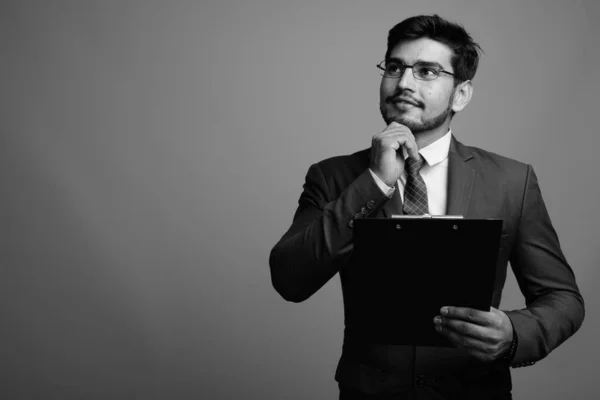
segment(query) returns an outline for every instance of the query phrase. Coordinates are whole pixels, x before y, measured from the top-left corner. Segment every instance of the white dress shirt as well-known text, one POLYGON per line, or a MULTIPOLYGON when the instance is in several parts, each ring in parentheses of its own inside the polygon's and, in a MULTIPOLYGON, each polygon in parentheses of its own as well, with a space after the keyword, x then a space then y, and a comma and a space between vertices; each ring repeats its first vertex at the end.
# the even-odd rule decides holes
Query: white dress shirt
MULTIPOLYGON (((451 139, 451 129, 444 136, 425 147, 419 150, 425 161, 420 171, 427 188, 428 201, 429 211, 431 215, 445 215, 447 202, 447 188, 448 156, 451 139)), ((395 188, 387 186, 371 169, 369 169, 375 181, 380 189, 389 197, 391 197, 395 188)), ((404 170, 397 182, 397 186, 403 202, 404 200, 404 189, 407 178, 407 174, 404 170)), ((402 147, 404 159, 408 157, 406 149, 402 147)))

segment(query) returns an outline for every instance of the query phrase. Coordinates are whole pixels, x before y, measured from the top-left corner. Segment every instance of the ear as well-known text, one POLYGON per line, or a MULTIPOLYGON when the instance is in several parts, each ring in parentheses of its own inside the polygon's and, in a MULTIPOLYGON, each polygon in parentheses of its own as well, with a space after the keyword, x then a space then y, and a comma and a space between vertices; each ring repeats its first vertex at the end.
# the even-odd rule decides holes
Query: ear
POLYGON ((457 85, 454 90, 454 94, 451 109, 455 112, 459 112, 463 110, 469 102, 472 96, 473 90, 472 81, 468 80, 457 85))

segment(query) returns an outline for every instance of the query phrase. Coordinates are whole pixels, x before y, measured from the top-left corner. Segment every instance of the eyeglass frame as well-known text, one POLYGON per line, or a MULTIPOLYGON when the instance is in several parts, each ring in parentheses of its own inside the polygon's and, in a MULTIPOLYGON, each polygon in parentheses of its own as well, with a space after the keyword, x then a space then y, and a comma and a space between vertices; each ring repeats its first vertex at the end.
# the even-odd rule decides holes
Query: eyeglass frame
POLYGON ((384 60, 375 66, 382 71, 379 73, 385 78, 396 79, 400 78, 409 67, 412 71, 412 74, 415 79, 423 81, 434 81, 439 77, 442 72, 447 74, 455 78, 455 74, 447 71, 442 68, 439 64, 425 61, 418 61, 411 65, 405 64, 399 61, 388 60, 398 64, 402 69, 400 73, 397 77, 391 76, 386 76, 386 69, 382 65, 388 61, 384 60), (437 64, 439 66, 439 70, 436 68, 430 68, 437 72, 434 79, 429 80, 420 78, 415 75, 415 71, 414 67, 422 64, 434 66, 437 64))

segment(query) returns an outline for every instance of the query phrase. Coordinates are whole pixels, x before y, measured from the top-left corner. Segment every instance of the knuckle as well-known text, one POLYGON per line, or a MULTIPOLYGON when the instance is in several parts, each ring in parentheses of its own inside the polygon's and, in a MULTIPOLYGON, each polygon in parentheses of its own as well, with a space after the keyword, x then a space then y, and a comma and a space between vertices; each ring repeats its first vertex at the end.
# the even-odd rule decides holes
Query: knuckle
POLYGON ((473 310, 474 309, 468 308, 466 310, 466 319, 468 320, 472 320, 474 319, 474 315, 473 310))
POLYGON ((500 343, 502 341, 503 337, 503 335, 499 332, 494 332, 494 334, 492 336, 492 340, 496 343, 500 343))
POLYGON ((500 316, 496 316, 494 319, 494 322, 497 327, 500 327, 504 325, 504 321, 503 320, 500 316))
POLYGON ((466 333, 464 334, 468 334, 470 330, 469 327, 469 325, 465 323, 462 323, 460 327, 461 332, 466 333))
POLYGON ((490 352, 494 354, 499 354, 501 350, 499 345, 496 343, 492 345, 490 350, 491 350, 490 352))
POLYGON ((384 145, 389 144, 390 141, 388 137, 380 137, 377 139, 377 143, 382 146, 386 146, 384 145))
POLYGON ((497 331, 504 331, 502 321, 497 320, 493 320, 491 323, 492 328, 497 331))

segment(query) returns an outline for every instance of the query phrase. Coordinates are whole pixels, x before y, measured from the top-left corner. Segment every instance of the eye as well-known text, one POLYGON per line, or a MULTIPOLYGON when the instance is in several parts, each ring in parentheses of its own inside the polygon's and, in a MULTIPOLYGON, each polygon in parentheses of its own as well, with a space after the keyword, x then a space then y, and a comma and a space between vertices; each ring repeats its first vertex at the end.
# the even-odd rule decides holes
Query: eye
POLYGON ((437 76, 440 72, 435 68, 427 66, 419 66, 417 70, 418 75, 424 77, 429 77, 429 78, 437 76))
POLYGON ((385 69, 386 73, 390 74, 395 75, 399 74, 402 70, 402 66, 400 64, 392 62, 393 63, 388 63, 385 65, 385 69))

